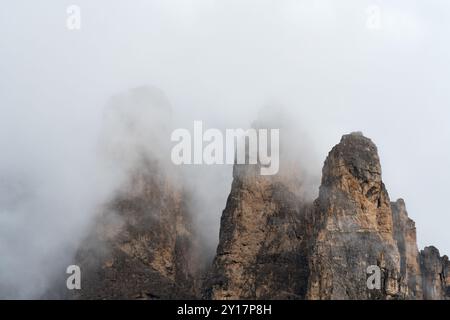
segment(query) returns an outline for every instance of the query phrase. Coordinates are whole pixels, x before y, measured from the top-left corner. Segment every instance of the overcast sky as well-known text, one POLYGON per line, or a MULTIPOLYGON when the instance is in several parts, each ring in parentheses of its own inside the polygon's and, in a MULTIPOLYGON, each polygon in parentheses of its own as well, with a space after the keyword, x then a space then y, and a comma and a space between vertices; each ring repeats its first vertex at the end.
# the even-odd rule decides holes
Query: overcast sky
MULTIPOLYGON (((446 1, 394 1, 209 0, 135 0, 131 1, 81 0, 68 1, 56 0, 30 1, 17 0, 2 3, 0 11, 0 283, 18 291, 17 296, 29 296, 45 289, 45 281, 32 268, 47 265, 55 253, 76 245, 76 234, 87 222, 96 203, 105 196, 95 185, 94 151, 101 125, 101 115, 109 97, 141 85, 156 86, 165 92, 178 118, 190 126, 193 120, 203 120, 207 127, 248 127, 260 108, 267 103, 285 105, 313 143, 318 173, 328 152, 340 140, 341 134, 360 130, 377 144, 382 163, 384 181, 392 200, 404 198, 410 215, 416 222, 419 247, 434 245, 444 254, 450 254, 449 226, 450 136, 450 3, 446 1), (81 8, 81 30, 70 30, 66 27, 67 7, 74 4, 81 8), (18 279, 12 277, 19 272, 27 274, 18 279), (32 289, 22 289, 33 281, 32 289)), ((230 179, 217 179, 217 189, 229 190, 230 179)), ((219 201, 211 221, 217 221, 225 204, 219 201)), ((294 147, 302 136, 291 139, 294 147)))

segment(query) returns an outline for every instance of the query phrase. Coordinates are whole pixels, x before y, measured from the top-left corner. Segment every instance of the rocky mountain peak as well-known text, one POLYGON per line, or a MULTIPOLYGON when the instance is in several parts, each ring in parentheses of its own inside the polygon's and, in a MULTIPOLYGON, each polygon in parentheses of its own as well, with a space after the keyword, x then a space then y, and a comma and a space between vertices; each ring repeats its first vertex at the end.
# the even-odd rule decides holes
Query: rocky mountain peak
POLYGON ((309 286, 308 299, 363 299, 395 297, 398 293, 398 283, 400 259, 393 235, 393 225, 389 197, 382 180, 380 161, 375 144, 359 132, 343 136, 339 144, 332 149, 325 161, 316 214, 322 223, 318 226, 319 230, 315 239, 310 261, 311 275, 309 286), (366 284, 367 268, 372 265, 380 267, 383 271, 383 288, 379 291, 369 291, 366 284))
POLYGON ((325 162, 322 179, 323 179, 322 184, 325 185, 329 184, 328 180, 331 179, 337 178, 348 173, 353 177, 362 183, 370 182, 374 184, 380 184, 381 180, 381 167, 376 145, 371 140, 365 137, 359 132, 346 135, 343 136, 339 144, 334 147, 329 154, 325 162))
POLYGON ((427 247, 419 253, 416 240, 416 229, 414 221, 408 217, 405 201, 400 199, 392 203, 382 179, 381 167, 376 145, 361 133, 355 132, 344 136, 328 155, 324 163, 318 197, 314 201, 304 195, 309 184, 305 182, 305 172, 290 161, 276 176, 260 176, 258 165, 234 165, 231 190, 221 217, 219 242, 213 264, 206 273, 200 276, 197 263, 195 235, 190 223, 184 190, 177 188, 170 177, 158 166, 150 164, 134 173, 128 191, 118 194, 111 205, 120 217, 121 226, 110 228, 110 220, 102 216, 99 232, 93 232, 90 238, 103 243, 109 250, 92 255, 92 247, 86 245, 79 252, 78 258, 93 271, 88 273, 89 285, 84 297, 173 298, 200 297, 196 289, 202 281, 201 297, 208 299, 450 299, 450 264, 447 256, 441 257, 437 248, 427 247), (367 285, 368 272, 375 269, 380 271, 380 287, 372 288, 367 285), (92 262, 91 256, 101 257, 92 262))
POLYGON ((288 179, 281 174, 276 177, 260 178, 247 166, 236 167, 232 189, 222 216, 220 240, 214 264, 205 286, 206 297, 216 299, 247 298, 344 299, 443 299, 448 289, 448 261, 446 257, 441 258, 436 250, 427 249, 419 255, 417 248, 415 222, 408 217, 405 201, 401 199, 391 203, 383 181, 381 167, 376 145, 359 131, 342 137, 341 141, 331 150, 324 164, 319 196, 314 202, 305 201, 292 187, 295 180, 301 185, 301 176, 294 180, 292 174, 288 179), (381 271, 380 288, 369 288, 367 284, 368 271, 375 267, 381 271))

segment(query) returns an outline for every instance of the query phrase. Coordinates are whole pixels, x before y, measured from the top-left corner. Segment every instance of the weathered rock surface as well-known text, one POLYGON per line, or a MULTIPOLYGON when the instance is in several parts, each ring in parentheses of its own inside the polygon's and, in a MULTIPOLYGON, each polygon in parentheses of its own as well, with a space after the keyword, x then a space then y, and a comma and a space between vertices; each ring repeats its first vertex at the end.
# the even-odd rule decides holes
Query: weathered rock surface
POLYGON ((197 240, 188 206, 189 196, 183 188, 179 174, 165 163, 162 155, 168 154, 168 148, 161 141, 170 134, 168 127, 170 120, 170 104, 162 92, 153 87, 140 87, 112 99, 106 110, 104 128, 101 143, 103 154, 111 163, 112 167, 123 173, 117 187, 117 192, 101 211, 92 229, 76 254, 75 263, 80 266, 82 275, 82 290, 75 290, 74 298, 93 299, 161 299, 192 298, 197 295, 196 275, 199 269, 197 240))
POLYGON ((420 252, 420 260, 423 279, 423 293, 424 299, 431 300, 439 300, 450 299, 450 265, 448 257, 446 256, 441 257, 438 249, 432 246, 426 247, 420 252))
POLYGON ((408 216, 403 198, 391 203, 394 226, 394 237, 396 241, 400 255, 400 273, 402 278, 400 291, 405 299, 423 299, 422 288, 422 278, 421 273, 419 253, 417 245, 415 222, 411 219, 408 216))
POLYGON ((219 247, 212 269, 205 284, 205 297, 215 299, 260 299, 264 298, 325 299, 444 299, 449 290, 448 259, 427 248, 420 255, 417 248, 415 224, 408 216, 403 199, 391 203, 382 179, 380 162, 376 147, 372 141, 358 132, 344 136, 329 154, 325 162, 318 199, 313 202, 304 199, 299 189, 302 185, 302 177, 293 172, 270 177, 258 176, 256 168, 249 166, 235 166, 232 189, 222 216, 219 247), (381 289, 369 289, 367 283, 369 266, 378 266, 381 271, 381 289))
POLYGON ((258 167, 238 165, 234 169, 234 179, 231 192, 221 219, 220 241, 212 270, 208 277, 205 293, 205 298, 214 299, 300 299, 305 298, 308 273, 307 262, 308 229, 310 225, 306 221, 312 212, 310 207, 302 198, 301 184, 293 180, 267 176, 260 176, 258 167))
MULTIPOLYGON (((206 277, 203 294, 206 299, 305 299, 309 272, 307 263, 314 216, 313 203, 311 195, 311 182, 305 167, 299 165, 298 154, 289 152, 291 139, 297 133, 295 125, 278 113, 268 108, 253 125, 254 128, 283 128, 280 137, 280 169, 277 175, 266 176, 260 175, 260 165, 235 165, 233 171, 233 182, 222 217, 218 248, 212 267, 206 277)), ((298 153, 302 153, 310 148, 306 140, 299 147, 298 153)))
POLYGON ((318 209, 316 213, 322 222, 315 242, 310 262, 311 274, 308 291, 308 299, 383 299, 397 297, 399 290, 398 285, 400 274, 400 256, 393 235, 393 224, 389 198, 381 178, 381 169, 376 147, 371 141, 360 134, 354 133, 343 137, 341 141, 329 154, 324 166, 322 181, 318 201, 318 209), (370 265, 380 266, 382 273, 382 290, 369 290, 366 283, 367 269, 370 265))
POLYGON ((415 224, 408 216, 404 200, 391 201, 382 179, 380 161, 375 144, 360 133, 353 133, 342 137, 341 142, 331 150, 324 164, 318 198, 314 202, 311 198, 310 184, 305 181, 304 172, 291 162, 282 163, 279 174, 272 176, 261 176, 259 165, 234 165, 233 182, 221 220, 220 236, 216 255, 209 271, 201 274, 202 266, 198 246, 187 203, 189 197, 176 180, 154 160, 144 159, 131 173, 128 181, 106 208, 77 254, 77 261, 83 271, 83 288, 74 298, 94 299, 177 299, 202 297, 208 299, 450 299, 450 264, 447 256, 441 257, 437 248, 428 247, 418 253, 415 224), (377 266, 381 271, 380 289, 368 289, 368 266, 377 266))
MULTIPOLYGON (((132 177, 128 188, 118 194, 98 220, 95 227, 78 252, 76 260, 82 271, 83 285, 79 298, 88 299, 158 299, 193 298, 196 294, 195 290, 196 284, 194 279, 197 269, 195 238, 185 202, 186 198, 182 191, 158 171, 142 169, 132 177)), ((155 168, 151 164, 146 168, 155 168)))

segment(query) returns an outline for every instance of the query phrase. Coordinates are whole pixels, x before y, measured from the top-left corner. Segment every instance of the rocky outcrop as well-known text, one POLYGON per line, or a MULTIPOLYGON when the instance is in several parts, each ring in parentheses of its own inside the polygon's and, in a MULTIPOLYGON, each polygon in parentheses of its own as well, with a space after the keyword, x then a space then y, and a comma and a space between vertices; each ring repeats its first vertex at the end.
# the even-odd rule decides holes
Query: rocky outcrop
MULTIPOLYGON (((276 175, 261 175, 260 165, 235 165, 233 169, 233 181, 225 208, 222 214, 218 248, 212 267, 206 277, 203 296, 208 299, 305 299, 309 270, 307 265, 311 235, 314 223, 311 179, 304 165, 299 164, 299 154, 290 152, 291 137, 296 135, 297 129, 293 123, 271 108, 266 108, 259 116, 259 120, 253 123, 253 128, 281 128, 279 152, 280 170, 276 175)), ((310 148, 305 138, 298 152, 306 159, 303 153, 310 148)))
POLYGON ((221 220, 220 241, 212 270, 209 275, 204 294, 207 299, 301 299, 305 297, 308 274, 307 261, 308 229, 311 224, 306 222, 311 214, 311 208, 302 197, 301 184, 291 179, 279 179, 278 177, 260 176, 258 166, 235 165, 233 174, 234 178, 231 191, 221 220))
POLYGON ((165 176, 158 171, 152 169, 155 165, 147 164, 147 169, 142 169, 132 177, 128 186, 118 194, 98 220, 94 228, 78 252, 76 260, 82 271, 83 279, 83 287, 78 297, 84 299, 156 299, 194 298, 196 285, 194 276, 198 270, 196 242, 186 204, 185 194, 165 176))
POLYGON ((333 148, 326 159, 318 198, 313 202, 303 198, 299 188, 302 184, 302 176, 292 172, 271 177, 262 177, 254 167, 235 165, 232 189, 222 216, 219 245, 212 269, 205 284, 205 297, 215 299, 274 299, 278 298, 315 299, 443 299, 448 292, 448 259, 428 249, 419 254, 417 247, 415 223, 408 217, 404 200, 390 202, 389 196, 382 179, 380 161, 375 144, 359 132, 343 136, 340 143, 333 148), (368 270, 374 267, 380 270, 380 288, 368 288, 368 270))
POLYGON ((403 199, 391 202, 383 181, 379 156, 375 144, 359 132, 344 136, 330 152, 324 164, 318 198, 311 199, 311 184, 295 158, 280 156, 281 163, 279 174, 272 176, 260 176, 260 165, 235 165, 233 169, 233 182, 221 220, 219 242, 213 263, 207 272, 203 274, 198 241, 192 226, 188 195, 174 173, 162 166, 159 160, 143 152, 128 173, 128 179, 103 211, 93 229, 78 251, 76 260, 83 273, 83 289, 75 294, 74 298, 95 299, 185 299, 202 297, 206 299, 450 299, 450 264, 447 256, 441 257, 437 248, 428 247, 418 253, 415 224, 409 217, 403 199), (375 269, 380 271, 380 287, 368 287, 369 273, 375 269))
POLYGON ((384 299, 397 297, 399 290, 398 284, 400 275, 400 256, 393 235, 393 224, 389 198, 381 177, 381 169, 376 147, 371 141, 358 133, 343 136, 341 141, 329 154, 324 166, 316 214, 322 222, 315 242, 310 262, 311 275, 309 283, 308 299, 384 299), (382 290, 369 290, 366 283, 367 268, 372 265, 380 267, 382 271, 382 290))
POLYGON ((423 279, 423 293, 424 299, 431 300, 439 300, 450 299, 450 265, 448 257, 446 256, 441 257, 438 249, 432 246, 426 247, 420 253, 420 262, 423 279))
POLYGON ((113 169, 121 173, 116 192, 102 209, 91 231, 81 245, 76 255, 74 264, 80 266, 82 277, 82 290, 75 290, 73 298, 92 299, 160 299, 193 298, 198 295, 197 273, 199 272, 199 258, 198 241, 194 231, 189 205, 189 195, 184 189, 178 172, 164 162, 163 155, 168 154, 168 148, 161 141, 169 135, 170 113, 170 104, 162 92, 153 87, 140 87, 111 100, 106 111, 104 127, 101 142, 102 154, 113 169))
POLYGON ((408 216, 405 203, 403 199, 401 199, 391 203, 394 227, 394 235, 400 255, 400 272, 402 280, 400 284, 402 286, 400 289, 405 299, 423 299, 422 288, 422 280, 419 255, 417 244, 415 222, 411 219, 408 216))

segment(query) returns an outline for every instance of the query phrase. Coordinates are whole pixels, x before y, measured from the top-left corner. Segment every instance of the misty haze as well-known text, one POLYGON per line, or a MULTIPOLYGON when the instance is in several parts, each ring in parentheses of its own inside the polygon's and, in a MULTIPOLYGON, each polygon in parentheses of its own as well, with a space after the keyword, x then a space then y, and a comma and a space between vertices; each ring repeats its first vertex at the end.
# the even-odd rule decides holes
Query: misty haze
POLYGON ((450 43, 450 3, 439 1, 337 1, 267 0, 218 0, 54 1, 15 0, 1 6, 0 28, 0 299, 450 299, 449 227, 450 135, 450 43), (223 133, 223 149, 226 130, 269 129, 279 129, 279 167, 274 175, 260 175, 262 164, 229 164, 227 150, 221 164, 176 165, 170 155, 177 142, 170 136, 182 127, 191 132, 194 145, 193 121, 202 121, 204 131, 213 127, 223 133), (367 268, 375 265, 387 270, 381 290, 371 290, 366 287, 367 268), (66 289, 67 267, 71 265, 81 266, 81 290, 66 289))

